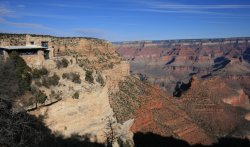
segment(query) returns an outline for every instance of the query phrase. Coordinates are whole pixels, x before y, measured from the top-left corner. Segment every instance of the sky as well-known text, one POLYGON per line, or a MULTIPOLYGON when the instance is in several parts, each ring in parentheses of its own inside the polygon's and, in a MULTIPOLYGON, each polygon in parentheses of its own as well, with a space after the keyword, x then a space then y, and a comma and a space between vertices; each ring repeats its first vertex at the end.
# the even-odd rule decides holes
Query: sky
POLYGON ((58 36, 93 37, 103 39, 110 41, 123 41, 146 40, 188 39, 211 38, 244 37, 250 37, 250 0, 0 0, 0 32, 7 33, 21 33, 44 34, 58 36))

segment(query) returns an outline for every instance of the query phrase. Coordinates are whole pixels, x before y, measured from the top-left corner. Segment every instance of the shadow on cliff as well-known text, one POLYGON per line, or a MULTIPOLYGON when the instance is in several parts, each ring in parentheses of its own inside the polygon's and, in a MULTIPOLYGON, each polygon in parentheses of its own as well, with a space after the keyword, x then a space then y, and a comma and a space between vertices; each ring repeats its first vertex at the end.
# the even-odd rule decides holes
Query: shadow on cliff
POLYGON ((50 135, 50 136, 39 144, 38 143, 37 147, 105 147, 105 145, 99 143, 93 142, 92 143, 88 137, 89 136, 83 136, 73 135, 69 138, 63 138, 62 136, 58 136, 50 135))
POLYGON ((0 97, 0 147, 15 147, 13 146, 22 147, 70 147, 68 146, 80 147, 84 146, 91 147, 104 147, 104 144, 95 143, 90 141, 90 135, 81 136, 77 135, 73 135, 68 138, 63 137, 60 133, 55 133, 50 130, 43 122, 43 117, 38 117, 38 118, 27 113, 26 111, 15 113, 11 110, 11 103, 2 99, 1 94, 0 97))
POLYGON ((136 147, 250 147, 250 141, 247 139, 228 138, 222 138, 218 140, 218 142, 208 146, 197 144, 199 145, 193 145, 193 146, 189 144, 185 141, 176 139, 172 137, 162 137, 162 136, 151 133, 144 134, 142 133, 135 133, 133 139, 136 147))

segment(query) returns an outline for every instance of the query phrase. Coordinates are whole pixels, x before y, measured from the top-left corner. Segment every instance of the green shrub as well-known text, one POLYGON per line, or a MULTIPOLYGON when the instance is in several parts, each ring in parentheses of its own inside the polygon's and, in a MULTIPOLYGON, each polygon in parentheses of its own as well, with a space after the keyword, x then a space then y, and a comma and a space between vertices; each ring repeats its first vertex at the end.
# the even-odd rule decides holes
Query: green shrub
POLYGON ((40 78, 41 76, 46 75, 48 74, 48 70, 47 69, 43 67, 44 68, 38 69, 33 69, 32 73, 32 77, 36 79, 36 78, 40 78))
POLYGON ((65 79, 69 79, 69 73, 63 73, 62 78, 65 79))
POLYGON ((56 74, 55 75, 55 72, 53 76, 49 78, 50 84, 51 85, 55 86, 59 84, 60 77, 56 74))
POLYGON ((15 67, 14 63, 9 59, 8 59, 5 61, 4 61, 0 59, 0 99, 12 99, 17 98, 16 96, 20 95, 20 89, 19 91, 18 80, 15 71, 16 70, 15 67))
POLYGON ((29 91, 30 90, 31 80, 32 82, 31 70, 26 63, 23 58, 20 57, 16 52, 12 52, 10 55, 10 60, 14 63, 15 67, 15 72, 18 83, 19 91, 21 94, 26 91, 29 91))
POLYGON ((69 61, 67 59, 63 58, 62 60, 58 60, 56 61, 56 65, 58 69, 63 68, 64 68, 68 67, 69 61))
POLYGON ((51 90, 51 94, 50 95, 49 94, 50 98, 54 98, 58 100, 61 99, 61 92, 56 92, 53 90, 51 90))
POLYGON ((100 86, 105 86, 105 83, 103 78, 99 72, 97 75, 97 77, 96 81, 102 85, 100 86))
POLYGON ((80 75, 76 73, 71 72, 69 73, 63 73, 62 78, 65 79, 71 80, 72 82, 80 84, 81 82, 80 75))
POLYGON ((85 81, 89 81, 87 82, 92 83, 94 82, 94 79, 92 75, 93 71, 91 71, 87 70, 86 73, 85 77, 85 81))
POLYGON ((78 74, 73 73, 72 76, 72 82, 80 84, 81 82, 80 75, 78 74))
POLYGON ((35 94, 36 102, 37 102, 42 104, 46 101, 47 97, 45 93, 41 91, 39 91, 35 94))
POLYGON ((71 97, 74 99, 79 99, 79 92, 75 92, 73 96, 71 97))
POLYGON ((112 62, 107 64, 106 64, 103 66, 107 69, 112 69, 114 67, 114 63, 112 62))
POLYGON ((55 86, 59 84, 60 77, 56 74, 54 72, 54 75, 50 77, 43 77, 42 80, 42 85, 48 88, 51 86, 55 86))
POLYGON ((88 58, 81 58, 83 59, 78 59, 76 60, 78 65, 81 67, 86 67, 89 63, 90 65, 90 60, 89 62, 88 58))
POLYGON ((61 62, 62 62, 62 66, 65 68, 68 67, 69 61, 67 59, 63 58, 61 62))

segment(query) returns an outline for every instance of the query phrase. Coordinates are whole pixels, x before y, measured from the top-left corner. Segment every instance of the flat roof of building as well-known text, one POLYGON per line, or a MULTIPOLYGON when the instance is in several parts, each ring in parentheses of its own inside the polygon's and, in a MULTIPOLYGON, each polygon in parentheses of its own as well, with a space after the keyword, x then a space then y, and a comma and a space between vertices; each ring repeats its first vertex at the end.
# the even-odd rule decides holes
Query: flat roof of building
POLYGON ((37 50, 40 49, 47 49, 47 47, 38 46, 34 45, 31 45, 27 46, 0 46, 0 49, 11 50, 18 50, 33 49, 37 50))

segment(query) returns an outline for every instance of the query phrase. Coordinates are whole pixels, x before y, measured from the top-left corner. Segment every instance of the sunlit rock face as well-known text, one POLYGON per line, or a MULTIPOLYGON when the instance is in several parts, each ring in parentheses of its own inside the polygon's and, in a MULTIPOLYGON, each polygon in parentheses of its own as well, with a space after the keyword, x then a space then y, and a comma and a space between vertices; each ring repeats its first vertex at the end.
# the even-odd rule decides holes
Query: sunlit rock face
POLYGON ((250 133, 249 119, 250 107, 249 101, 250 91, 250 71, 249 56, 250 38, 233 38, 229 39, 184 40, 156 41, 144 41, 115 43, 117 52, 125 59, 129 61, 131 73, 136 76, 139 80, 156 85, 156 89, 150 87, 146 96, 138 95, 131 105, 139 106, 131 109, 120 106, 116 113, 121 115, 128 116, 133 114, 125 115, 123 113, 132 111, 135 119, 132 129, 133 132, 151 132, 165 136, 173 136, 184 139, 191 144, 199 143, 208 144, 214 141, 217 137, 227 135, 242 137, 248 137, 250 133), (123 108, 128 111, 118 111, 123 108), (192 123, 188 121, 192 119, 192 123), (164 92, 160 91, 161 88, 164 92))
POLYGON ((227 76, 236 75, 247 75, 249 72, 249 66, 250 38, 231 38, 229 39, 204 39, 182 40, 151 41, 124 42, 114 43, 117 51, 121 56, 130 62, 132 73, 141 74, 147 76, 147 80, 152 83, 161 86, 161 88, 171 93, 175 92, 173 90, 176 85, 176 82, 180 82, 194 75, 202 79, 204 79, 219 75, 227 76))

